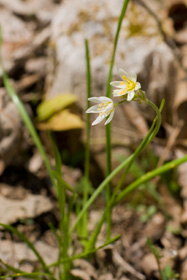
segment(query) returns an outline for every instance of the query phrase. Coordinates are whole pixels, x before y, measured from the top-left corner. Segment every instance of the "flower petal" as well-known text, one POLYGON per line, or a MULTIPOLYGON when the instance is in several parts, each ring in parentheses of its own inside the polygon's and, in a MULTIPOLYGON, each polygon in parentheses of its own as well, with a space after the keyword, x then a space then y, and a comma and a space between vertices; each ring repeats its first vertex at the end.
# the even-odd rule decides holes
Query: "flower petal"
POLYGON ((97 105, 95 105, 93 106, 88 109, 87 109, 86 113, 99 113, 98 110, 99 106, 97 105))
POLYGON ((131 72, 129 75, 129 79, 133 82, 136 83, 137 78, 137 74, 135 72, 131 72))
POLYGON ((105 111, 112 111, 114 106, 113 103, 109 103, 105 109, 105 111))
POLYGON ((89 98, 88 99, 88 100, 96 103, 100 103, 100 101, 98 97, 91 97, 89 98))
POLYGON ((133 99, 135 92, 134 91, 130 91, 128 94, 127 99, 127 101, 131 101, 133 99))
POLYGON ((132 75, 130 75, 125 71, 123 69, 119 68, 118 71, 121 78, 125 81, 127 80, 125 79, 130 80, 131 76, 132 75), (126 79, 123 78, 126 77, 126 79))
POLYGON ((114 115, 114 110, 113 110, 108 118, 105 123, 105 125, 109 123, 112 119, 114 115))
POLYGON ((101 97, 92 97, 88 98, 88 100, 99 104, 99 103, 108 102, 113 102, 112 99, 109 98, 104 96, 99 96, 101 97))
POLYGON ((125 92, 127 91, 120 89, 115 90, 113 91, 113 95, 114 97, 117 96, 122 96, 128 93, 129 92, 125 92))
POLYGON ((135 90, 137 90, 141 88, 141 84, 138 82, 136 82, 136 85, 135 90))
POLYGON ((113 104, 113 100, 110 98, 103 96, 101 96, 100 99, 102 103, 105 102, 109 102, 113 104))
POLYGON ((115 82, 111 82, 110 85, 111 85, 118 88, 122 88, 122 90, 125 86, 126 87, 127 82, 125 81, 113 81, 115 82))
POLYGON ((101 115, 99 115, 92 124, 92 126, 93 126, 101 122, 105 117, 103 114, 101 115))

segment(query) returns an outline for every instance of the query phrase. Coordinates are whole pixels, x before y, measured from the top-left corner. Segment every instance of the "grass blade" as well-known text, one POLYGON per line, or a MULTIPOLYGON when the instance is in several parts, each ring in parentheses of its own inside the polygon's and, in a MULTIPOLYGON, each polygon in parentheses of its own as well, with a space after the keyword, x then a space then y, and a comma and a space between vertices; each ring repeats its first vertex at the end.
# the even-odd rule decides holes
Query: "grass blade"
MULTIPOLYGON (((86 114, 86 135, 85 154, 85 172, 84 170, 85 181, 83 193, 83 207, 84 207, 88 199, 89 185, 89 175, 90 155, 90 114, 86 114)), ((85 44, 86 62, 86 70, 87 90, 87 110, 90 106, 90 102, 88 99, 89 98, 91 97, 91 77, 90 60, 89 49, 88 40, 85 40, 85 44)), ((82 219, 82 230, 81 234, 84 239, 86 239, 88 234, 87 229, 88 217, 87 212, 85 212, 82 219)))

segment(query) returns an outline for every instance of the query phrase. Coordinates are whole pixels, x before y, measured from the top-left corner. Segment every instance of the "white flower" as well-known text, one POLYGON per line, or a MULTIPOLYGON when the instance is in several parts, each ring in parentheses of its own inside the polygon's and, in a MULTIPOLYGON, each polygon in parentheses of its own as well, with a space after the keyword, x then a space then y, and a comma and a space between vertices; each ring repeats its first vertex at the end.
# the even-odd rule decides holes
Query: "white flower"
POLYGON ((109 83, 113 86, 119 88, 113 91, 113 96, 120 96, 127 95, 127 100, 130 101, 132 100, 135 94, 135 91, 141 88, 141 86, 139 82, 137 82, 137 77, 136 73, 133 73, 129 74, 122 69, 118 69, 120 77, 121 77, 123 81, 116 81, 109 83))
POLYGON ((114 115, 114 112, 115 106, 112 99, 109 98, 104 96, 100 96, 102 97, 92 97, 87 100, 89 100, 94 102, 98 104, 89 108, 86 112, 87 113, 99 113, 99 115, 92 124, 93 125, 95 125, 102 121, 104 118, 108 117, 105 123, 105 125, 109 123, 112 119, 114 115))

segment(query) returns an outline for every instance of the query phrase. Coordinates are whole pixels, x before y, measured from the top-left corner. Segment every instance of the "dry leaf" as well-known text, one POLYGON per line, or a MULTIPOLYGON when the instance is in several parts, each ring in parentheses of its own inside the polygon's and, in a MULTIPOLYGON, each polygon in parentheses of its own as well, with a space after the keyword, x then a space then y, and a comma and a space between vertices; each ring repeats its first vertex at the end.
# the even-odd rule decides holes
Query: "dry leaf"
MULTIPOLYGON (((10 263, 20 261, 18 262, 25 260, 33 262, 35 262, 38 260, 36 256, 26 243, 18 243, 8 240, 0 240, 0 245, 1 249, 0 256, 4 261, 10 263)), ((37 241, 34 245, 42 256, 47 264, 48 264, 52 263, 56 261, 58 257, 58 249, 48 245, 45 243, 41 241, 37 241)))
POLYGON ((38 106, 37 111, 37 120, 40 121, 44 121, 50 117, 54 114, 67 107, 73 104, 77 99, 75 95, 73 94, 68 93, 66 94, 61 94, 49 99, 45 100, 38 106))
POLYGON ((90 278, 87 272, 84 271, 80 269, 72 269, 71 272, 71 274, 77 278, 78 276, 78 279, 86 280, 90 280, 90 278))
POLYGON ((94 279, 98 279, 97 273, 94 267, 87 261, 83 259, 77 259, 74 261, 74 265, 75 269, 71 270, 71 273, 72 275, 80 277, 82 279, 87 280, 94 279))
POLYGON ((187 270, 187 260, 186 260, 182 263, 181 267, 182 265, 181 269, 181 273, 180 278, 182 280, 186 280, 187 270))
POLYGON ((148 253, 150 254, 145 255, 142 260, 141 262, 141 266, 143 270, 147 276, 151 276, 153 272, 158 270, 158 266, 155 258, 153 254, 152 253, 148 253))
POLYGON ((33 218, 46 212, 50 211, 52 208, 52 204, 49 199, 41 195, 28 195, 25 199, 21 200, 14 200, 8 199, 0 195, 0 222, 5 224, 9 224, 14 223, 18 220, 21 219, 29 218, 33 218))
MULTIPOLYGON (((110 280, 114 280, 114 278, 112 274, 113 273, 108 273, 101 275, 99 278, 99 280, 107 280, 105 279, 110 280)), ((126 278, 126 280, 127 280, 127 279, 126 278)))
POLYGON ((80 129, 84 127, 84 123, 78 115, 72 113, 68 110, 66 109, 61 112, 56 114, 47 121, 48 122, 38 124, 37 128, 38 127, 41 130, 47 130, 60 131, 64 131, 74 129, 80 129))

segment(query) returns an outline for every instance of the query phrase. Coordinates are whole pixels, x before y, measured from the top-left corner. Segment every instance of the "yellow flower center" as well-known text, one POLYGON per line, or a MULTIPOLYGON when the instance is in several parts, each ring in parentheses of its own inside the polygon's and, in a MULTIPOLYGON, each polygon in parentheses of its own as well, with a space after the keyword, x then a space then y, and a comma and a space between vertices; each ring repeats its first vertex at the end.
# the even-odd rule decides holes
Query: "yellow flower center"
MULTIPOLYGON (((123 79, 127 81, 125 90, 123 90, 120 92, 120 96, 121 95, 125 93, 130 90, 131 90, 131 91, 135 89, 136 85, 136 83, 128 79, 124 76, 123 75, 123 79)), ((123 80, 120 84, 121 85, 125 84, 124 83, 123 80)))
POLYGON ((108 105, 109 104, 112 102, 106 102, 108 103, 104 103, 98 104, 99 108, 97 110, 99 111, 104 108, 105 110, 108 105))

